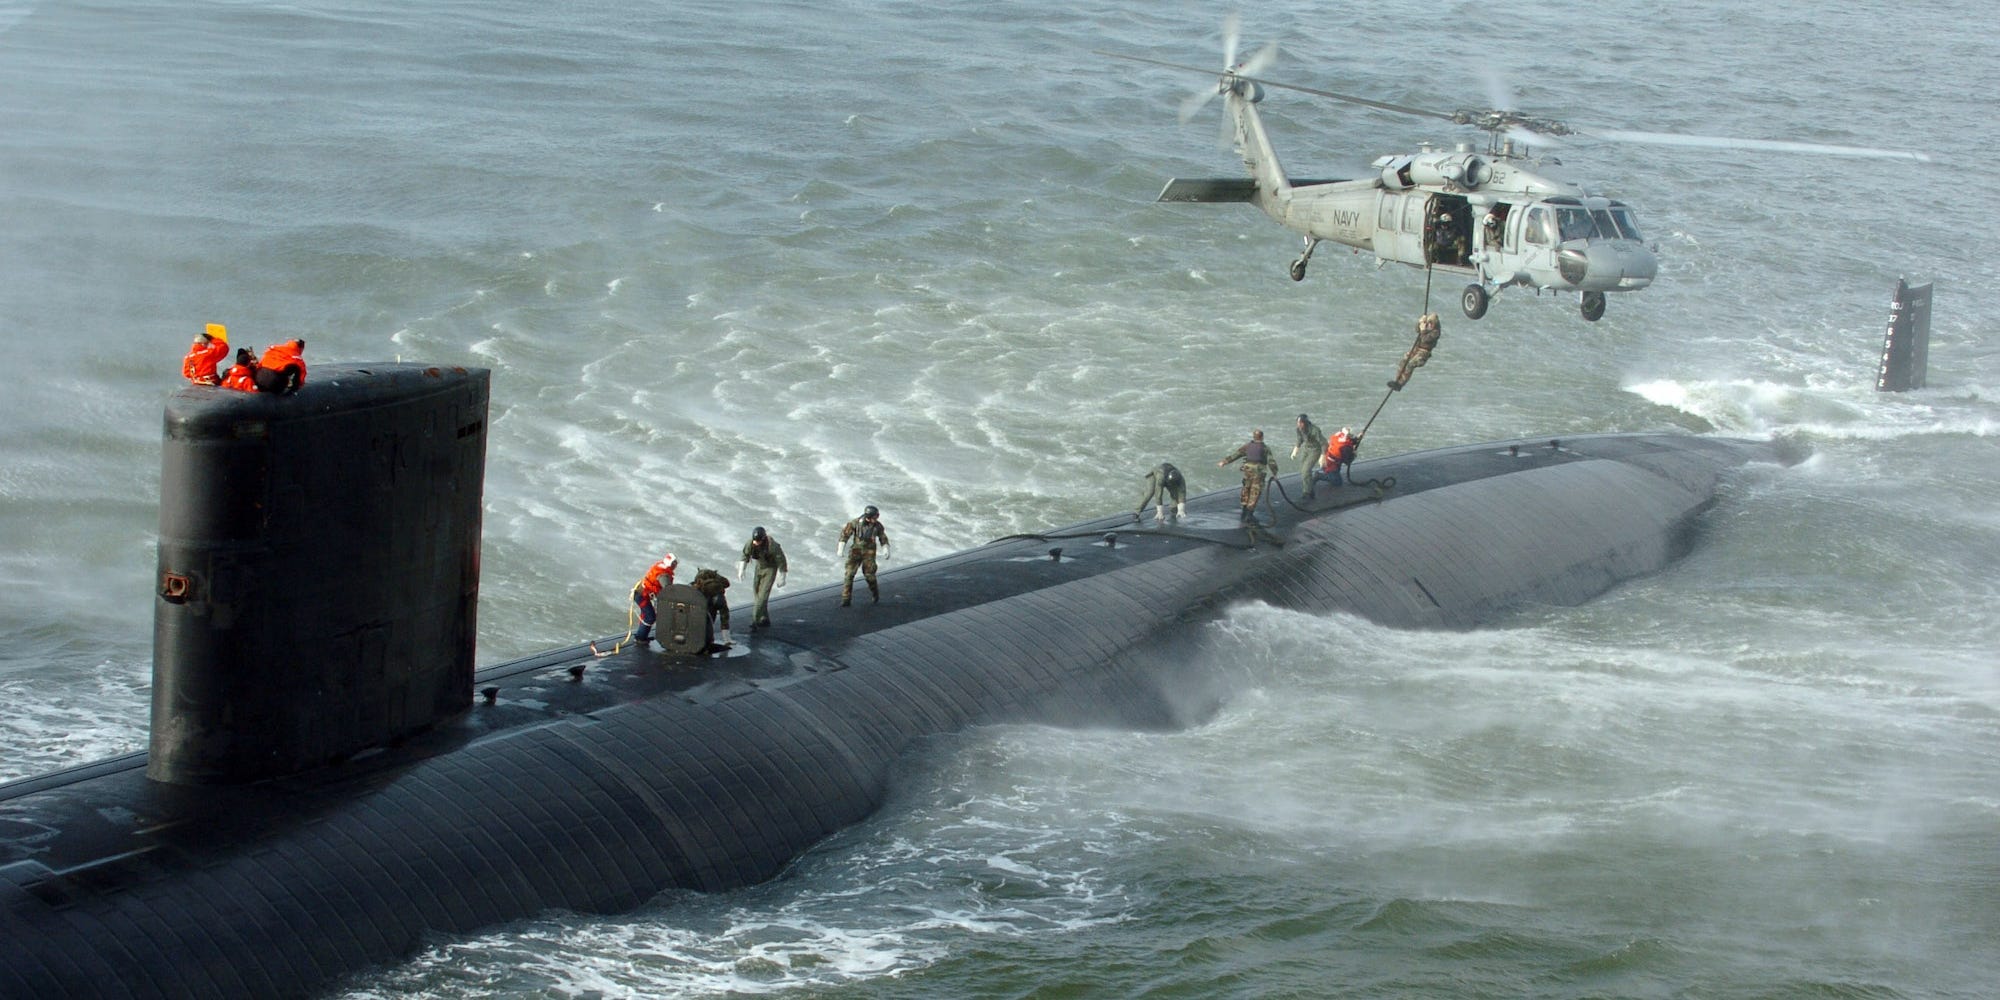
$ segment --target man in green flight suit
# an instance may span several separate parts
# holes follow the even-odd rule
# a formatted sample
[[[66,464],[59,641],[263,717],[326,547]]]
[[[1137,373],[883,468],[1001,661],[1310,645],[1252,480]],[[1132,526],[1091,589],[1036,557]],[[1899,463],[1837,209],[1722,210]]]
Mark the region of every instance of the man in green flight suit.
[[[889,542],[875,506],[868,505],[861,516],[847,523],[842,529],[836,551],[837,558],[841,546],[846,546],[845,565],[841,602],[842,607],[851,605],[854,576],[858,568],[862,573],[873,599],[879,602],[876,558],[878,549],[888,549]]]
[[[754,562],[756,567],[753,589],[753,630],[770,626],[768,603],[770,593],[775,586],[781,586],[788,571],[788,564],[782,548],[761,525],[754,528],[742,551],[737,579],[742,580],[749,565]]]
[[[1313,474],[1317,463],[1326,446],[1327,439],[1323,432],[1309,418],[1307,414],[1300,413],[1296,423],[1296,440],[1290,456],[1296,460],[1302,459],[1301,475],[1304,497],[1311,498],[1313,494]]]

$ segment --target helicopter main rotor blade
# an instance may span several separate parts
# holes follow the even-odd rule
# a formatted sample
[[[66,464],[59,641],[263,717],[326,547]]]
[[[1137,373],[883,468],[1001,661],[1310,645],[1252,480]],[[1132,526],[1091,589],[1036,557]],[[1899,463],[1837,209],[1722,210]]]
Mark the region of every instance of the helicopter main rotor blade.
[[[1273,81],[1237,73],[1223,75],[1262,86],[1290,90],[1354,104],[1402,114],[1448,121],[1456,121],[1452,114],[1407,106],[1293,84]],[[1214,75],[1216,71],[1211,69],[1104,50],[1093,50],[1094,54],[1189,72]]]
[[[1718,149],[1737,149],[1907,160],[1917,162],[1931,162],[1931,156],[1920,152],[1880,148],[1775,140],[1748,139],[1624,130],[1591,129],[1578,131],[1584,134],[1617,141]]]
[[[1225,17],[1223,25],[1224,56],[1223,65],[1224,73],[1234,66],[1236,53],[1240,37],[1240,15],[1232,10]]]
[[[1275,62],[1279,49],[1277,41],[1271,41],[1236,68],[1235,72],[1241,76],[1252,76],[1261,72]]]

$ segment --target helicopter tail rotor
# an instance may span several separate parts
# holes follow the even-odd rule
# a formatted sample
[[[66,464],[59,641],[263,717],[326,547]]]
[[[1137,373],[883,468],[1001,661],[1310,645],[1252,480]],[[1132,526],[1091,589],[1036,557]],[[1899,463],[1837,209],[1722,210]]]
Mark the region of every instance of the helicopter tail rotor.
[[[1257,75],[1274,63],[1278,53],[1278,44],[1273,40],[1240,64],[1235,60],[1240,40],[1240,16],[1232,11],[1225,19],[1222,28],[1223,52],[1223,66],[1220,77],[1215,84],[1195,91],[1182,101],[1179,110],[1179,119],[1182,124],[1189,122],[1216,96],[1234,87],[1238,78]],[[1224,135],[1226,142],[1228,134],[1226,128]]]

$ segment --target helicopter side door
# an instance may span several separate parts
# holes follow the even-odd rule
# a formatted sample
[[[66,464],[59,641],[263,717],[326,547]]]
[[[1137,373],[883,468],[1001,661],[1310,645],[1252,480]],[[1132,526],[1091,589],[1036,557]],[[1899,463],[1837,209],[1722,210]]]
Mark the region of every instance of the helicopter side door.
[[[1423,245],[1426,210],[1429,195],[1421,190],[1404,193],[1383,191],[1378,208],[1377,226],[1374,235],[1374,250],[1378,258],[1424,267],[1426,263]]]
[[[1518,224],[1518,260],[1517,280],[1522,277],[1538,288],[1557,283],[1559,276],[1556,266],[1556,254],[1559,244],[1554,213],[1548,206],[1538,204],[1529,207],[1525,213],[1517,210],[1513,214],[1521,220]]]

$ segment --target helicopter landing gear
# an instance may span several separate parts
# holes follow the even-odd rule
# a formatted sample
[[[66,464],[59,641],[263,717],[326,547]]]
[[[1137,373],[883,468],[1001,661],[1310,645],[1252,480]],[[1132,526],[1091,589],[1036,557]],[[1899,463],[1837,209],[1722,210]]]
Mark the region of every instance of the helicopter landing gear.
[[[1490,296],[1482,284],[1475,283],[1467,285],[1462,295],[1461,305],[1466,316],[1470,319],[1477,320],[1484,316],[1488,308]]]
[[[1293,281],[1298,282],[1304,279],[1307,265],[1320,240],[1316,238],[1307,237],[1305,241],[1305,248],[1301,255],[1290,264],[1288,272]]]
[[[1580,311],[1583,318],[1587,321],[1594,322],[1602,318],[1606,309],[1606,299],[1603,292],[1593,291],[1587,291],[1580,294]]]

